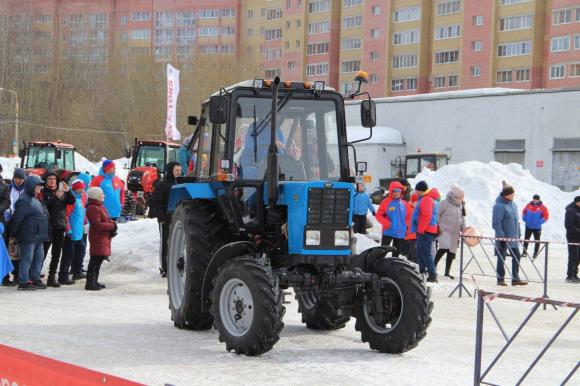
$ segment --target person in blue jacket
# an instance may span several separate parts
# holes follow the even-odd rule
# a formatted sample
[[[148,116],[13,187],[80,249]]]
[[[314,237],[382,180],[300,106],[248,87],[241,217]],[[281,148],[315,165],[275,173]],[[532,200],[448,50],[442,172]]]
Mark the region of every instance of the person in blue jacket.
[[[502,181],[503,188],[494,205],[492,215],[492,224],[496,238],[504,238],[513,240],[496,240],[497,270],[497,284],[500,286],[508,286],[505,282],[505,265],[508,248],[512,257],[512,285],[527,285],[527,283],[519,278],[520,255],[518,238],[522,235],[519,222],[519,213],[516,205],[513,200],[514,199],[515,191],[513,187],[505,181]]]
[[[356,186],[356,192],[353,198],[353,221],[354,223],[353,230],[355,233],[366,234],[366,219],[368,211],[370,211],[374,217],[376,212],[374,207],[371,202],[369,195],[366,193],[364,184],[358,183]]]
[[[116,169],[114,162],[110,160],[104,160],[99,171],[99,175],[94,178],[91,183],[91,187],[99,187],[103,190],[105,197],[104,206],[111,218],[115,221],[121,216],[122,208],[124,207],[125,197],[125,185],[123,181],[115,175]]]
[[[69,285],[74,284],[76,280],[83,278],[82,271],[82,264],[85,253],[86,246],[84,240],[84,229],[86,222],[86,211],[87,195],[85,192],[85,186],[83,180],[77,179],[72,182],[72,193],[75,198],[74,204],[67,205],[66,209],[67,227],[63,250],[63,255],[60,267],[58,282],[62,285]],[[69,278],[69,271],[72,265],[73,281]]]
[[[9,273],[13,271],[14,267],[12,263],[7,249],[3,237],[5,229],[4,225],[0,220],[0,278],[7,277]]]
[[[178,156],[178,161],[182,168],[182,176],[187,175],[192,157],[192,152],[188,148],[191,140],[194,134],[192,134],[185,138],[181,146],[178,150],[177,158]]]
[[[19,281],[18,290],[26,290],[47,289],[46,285],[42,282],[40,277],[44,256],[44,248],[43,243],[49,240],[49,215],[47,209],[42,202],[37,198],[41,190],[43,182],[39,176],[33,175],[27,177],[25,182],[24,193],[16,203],[14,214],[10,223],[10,230],[11,236],[17,240],[20,246]]]
[[[407,230],[406,219],[407,203],[402,199],[403,191],[403,185],[397,181],[392,181],[389,186],[389,196],[381,202],[375,216],[378,222],[382,224],[383,236],[381,241],[381,245],[389,246],[392,244],[398,250],[392,254],[396,257],[399,256],[401,248],[405,249],[405,237]]]

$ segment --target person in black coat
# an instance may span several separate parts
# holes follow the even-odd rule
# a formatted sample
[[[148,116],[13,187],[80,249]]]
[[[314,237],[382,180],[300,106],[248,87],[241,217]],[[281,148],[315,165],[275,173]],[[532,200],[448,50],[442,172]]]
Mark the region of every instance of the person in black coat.
[[[19,282],[18,289],[25,290],[46,289],[40,278],[44,258],[43,247],[43,243],[49,239],[49,214],[43,202],[38,199],[42,186],[43,182],[38,176],[32,175],[26,178],[25,184],[24,193],[15,205],[15,210],[10,223],[10,232],[12,237],[16,239],[20,246]]]
[[[160,253],[160,272],[163,278],[165,277],[167,270],[167,242],[169,237],[169,233],[171,221],[171,215],[167,210],[172,186],[176,184],[176,178],[182,175],[182,166],[177,162],[169,162],[166,166],[164,179],[160,182],[156,186],[152,196],[150,211],[152,210],[151,217],[156,217],[159,224],[161,242]]]
[[[66,209],[66,205],[73,205],[75,202],[75,198],[67,185],[63,182],[59,185],[60,182],[56,173],[49,171],[43,176],[46,186],[41,190],[40,198],[44,203],[49,213],[50,222],[50,239],[44,243],[44,259],[46,259],[49,249],[52,247],[51,259],[49,269],[49,273],[47,285],[53,287],[61,287],[56,279],[57,272],[65,237],[65,232],[67,228]],[[83,277],[73,277],[73,279],[80,279]]]
[[[573,203],[571,203],[566,207],[565,218],[565,225],[567,242],[576,244],[580,243],[580,196],[576,196]],[[569,254],[568,261],[568,265],[566,282],[576,283],[580,283],[580,279],[578,276],[578,269],[580,262],[580,245],[568,245],[568,250]]]

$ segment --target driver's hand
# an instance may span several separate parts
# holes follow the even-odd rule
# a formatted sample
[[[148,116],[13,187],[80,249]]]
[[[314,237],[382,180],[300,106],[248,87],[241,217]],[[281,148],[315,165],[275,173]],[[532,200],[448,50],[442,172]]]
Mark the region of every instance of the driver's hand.
[[[60,190],[57,190],[55,194],[58,199],[59,197],[59,199],[63,197],[64,196],[64,192]]]

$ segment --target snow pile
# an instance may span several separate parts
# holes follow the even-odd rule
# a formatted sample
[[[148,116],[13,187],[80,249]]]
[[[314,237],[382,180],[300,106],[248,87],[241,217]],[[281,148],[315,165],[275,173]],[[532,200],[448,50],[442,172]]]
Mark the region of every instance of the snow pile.
[[[492,222],[492,208],[501,189],[503,179],[507,181],[515,188],[515,201],[520,212],[531,199],[534,194],[539,194],[543,203],[547,206],[550,213],[550,220],[543,226],[542,238],[546,240],[565,241],[564,217],[566,205],[573,201],[574,196],[580,194],[580,191],[568,193],[562,191],[557,187],[538,180],[519,164],[510,164],[506,165],[495,162],[485,163],[473,161],[449,165],[435,172],[425,169],[410,183],[414,186],[419,180],[424,180],[432,187],[436,187],[441,193],[443,199],[453,183],[460,185],[465,191],[467,215],[466,223],[480,229],[485,236],[493,236]],[[522,220],[522,233],[525,228]]]
[[[125,157],[113,160],[111,160],[115,163],[116,169],[116,176],[125,181],[130,170],[130,166],[131,160],[130,158],[123,158]],[[103,161],[100,161],[95,164],[96,169],[97,169],[96,173],[97,175],[100,168],[101,168],[102,162]]]
[[[77,171],[85,172],[87,171],[92,175],[94,175],[98,174],[98,169],[95,164],[87,159],[83,156],[77,152],[75,152],[75,166]]]

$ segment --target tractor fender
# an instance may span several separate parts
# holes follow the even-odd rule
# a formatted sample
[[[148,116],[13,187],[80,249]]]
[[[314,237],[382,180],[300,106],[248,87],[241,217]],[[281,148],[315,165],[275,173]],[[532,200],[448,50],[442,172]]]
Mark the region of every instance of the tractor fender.
[[[211,284],[220,267],[229,260],[247,254],[255,255],[257,251],[256,245],[252,242],[248,241],[236,241],[224,245],[215,252],[211,258],[204,275],[201,298],[202,304],[202,309],[204,312],[209,310],[209,306],[205,301],[209,296]]]
[[[366,250],[359,254],[354,256],[349,264],[348,269],[351,270],[358,268],[366,272],[372,272],[373,270],[374,263],[377,259],[385,257],[387,253],[396,251],[397,249],[393,247],[389,246],[378,246]]]

